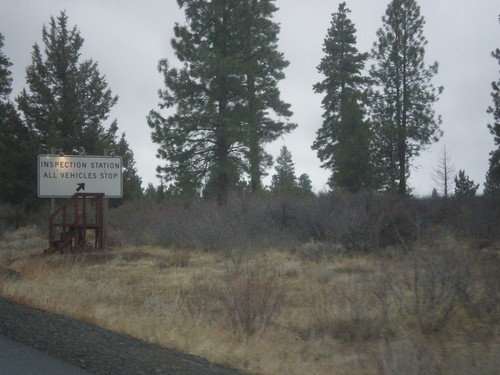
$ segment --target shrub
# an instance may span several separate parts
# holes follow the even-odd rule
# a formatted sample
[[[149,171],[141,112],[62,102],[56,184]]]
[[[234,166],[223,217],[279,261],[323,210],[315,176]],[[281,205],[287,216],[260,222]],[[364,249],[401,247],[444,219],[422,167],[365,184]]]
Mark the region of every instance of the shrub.
[[[312,333],[316,336],[329,336],[335,339],[345,341],[361,341],[381,338],[391,334],[389,327],[385,324],[383,311],[378,306],[376,295],[377,283],[375,279],[363,277],[366,275],[355,279],[347,285],[335,283],[325,284],[322,288],[314,303],[312,318]]]
[[[445,351],[444,353],[429,342],[418,337],[398,339],[397,341],[382,343],[378,358],[380,374],[387,375],[398,375],[402,374],[409,375],[493,375],[498,373],[498,369],[500,365],[500,356],[498,356],[498,344],[493,344],[490,346],[478,346],[471,344]]]
[[[228,321],[233,331],[241,330],[247,336],[251,336],[258,331],[267,327],[280,313],[283,308],[285,300],[285,291],[284,284],[277,270],[271,265],[267,263],[257,262],[247,259],[245,261],[229,266],[223,278],[222,295],[222,299]]]
[[[294,197],[283,195],[268,197],[259,197],[244,193],[231,195],[226,205],[220,206],[210,201],[194,201],[189,204],[173,199],[157,202],[146,201],[130,202],[109,211],[108,244],[179,246],[184,247],[223,251],[258,249],[273,247],[296,247],[312,241],[323,244],[324,253],[317,256],[330,256],[339,250],[368,252],[384,247],[398,245],[401,239],[409,243],[416,242],[415,217],[419,218],[420,230],[426,230],[438,225],[454,233],[494,240],[499,237],[500,216],[498,212],[498,200],[488,197],[477,197],[467,201],[447,200],[443,198],[427,199],[404,198],[383,194],[366,192],[357,194],[341,193],[323,194],[317,197]]]
[[[407,339],[398,340],[394,342],[387,343],[381,347],[381,352],[379,358],[379,364],[382,374],[387,375],[441,375],[442,373],[439,365],[439,361],[431,350],[420,340],[414,338],[413,340]]]
[[[199,320],[210,323],[216,320],[220,320],[220,317],[224,314],[223,307],[221,302],[222,298],[219,286],[206,275],[201,274],[192,278],[188,286],[179,290],[177,301],[180,309],[195,320]]]
[[[189,263],[190,257],[190,252],[188,249],[184,248],[174,248],[173,251],[172,255],[170,257],[170,266],[174,267],[183,268],[187,267]]]
[[[500,256],[494,252],[483,251],[478,253],[472,258],[473,276],[473,280],[463,292],[460,296],[460,301],[465,307],[469,314],[478,321],[489,325],[493,325],[500,320],[500,285],[498,278],[500,267]],[[477,327],[473,327],[472,335],[477,336],[478,331]],[[490,335],[494,333],[487,326]]]
[[[428,333],[440,331],[448,324],[453,316],[461,306],[461,298],[467,291],[472,282],[472,274],[471,258],[468,252],[455,244],[445,243],[437,244],[432,248],[423,247],[418,239],[415,244],[411,245],[403,241],[401,250],[394,252],[393,256],[397,266],[389,267],[383,264],[382,269],[385,276],[385,288],[388,292],[383,295],[382,302],[387,306],[394,303],[399,308],[398,319],[407,319],[407,324],[416,326],[421,333]]]

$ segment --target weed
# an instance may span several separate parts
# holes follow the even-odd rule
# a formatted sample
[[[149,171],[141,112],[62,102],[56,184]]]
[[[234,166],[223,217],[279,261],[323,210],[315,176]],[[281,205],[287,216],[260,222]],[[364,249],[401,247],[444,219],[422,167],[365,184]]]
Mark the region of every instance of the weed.
[[[226,315],[233,330],[241,329],[247,336],[251,336],[259,330],[266,328],[279,315],[283,308],[285,300],[285,294],[284,285],[278,272],[272,265],[265,263],[248,260],[235,266],[232,266],[227,269],[223,279],[222,297]]]

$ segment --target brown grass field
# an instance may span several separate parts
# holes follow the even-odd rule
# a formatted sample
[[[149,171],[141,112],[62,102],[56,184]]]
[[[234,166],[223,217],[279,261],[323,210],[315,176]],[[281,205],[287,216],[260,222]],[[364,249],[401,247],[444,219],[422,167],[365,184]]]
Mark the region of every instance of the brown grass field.
[[[479,250],[471,243],[441,232],[414,245],[385,249],[369,254],[350,255],[326,244],[308,243],[287,249],[264,249],[247,253],[207,251],[174,247],[118,247],[96,252],[43,255],[46,238],[36,227],[26,227],[0,236],[0,269],[19,272],[19,278],[5,272],[0,275],[0,294],[13,300],[196,355],[255,374],[407,374],[468,374],[497,374],[500,367],[500,257],[497,245]]]

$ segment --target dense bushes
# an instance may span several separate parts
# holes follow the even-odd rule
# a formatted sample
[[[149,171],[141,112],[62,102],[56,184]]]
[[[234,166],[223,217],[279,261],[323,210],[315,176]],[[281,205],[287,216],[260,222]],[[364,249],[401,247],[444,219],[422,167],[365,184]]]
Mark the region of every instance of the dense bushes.
[[[417,235],[417,229],[427,231],[431,228],[440,227],[459,235],[480,239],[484,244],[499,237],[500,221],[499,199],[481,197],[465,200],[456,200],[440,198],[413,199],[372,193],[336,194],[302,198],[286,196],[278,196],[271,198],[258,198],[248,195],[231,196],[226,206],[219,206],[213,202],[199,201],[189,203],[173,200],[167,200],[161,203],[149,201],[133,202],[109,211],[110,230],[107,244],[114,245],[126,244],[133,245],[148,244],[175,245],[213,250],[253,249],[275,247],[291,247],[312,241],[336,246],[325,246],[336,250],[366,251],[414,240]]]
[[[226,206],[221,206],[209,201],[194,201],[189,203],[179,200],[166,200],[159,202],[148,200],[130,202],[108,212],[108,245],[178,245],[184,247],[223,251],[257,249],[273,247],[292,248],[307,242],[321,243],[326,252],[343,250],[364,252],[397,244],[403,241],[414,241],[417,235],[416,228],[426,232],[442,227],[456,235],[476,239],[477,247],[486,247],[500,236],[500,197],[477,197],[465,199],[425,198],[408,198],[376,193],[343,194],[339,193],[305,197],[295,197],[284,195],[264,198],[244,194],[231,196]],[[50,207],[44,206],[36,213],[27,213],[23,208],[9,205],[0,205],[0,234],[19,225],[35,224],[45,230]]]

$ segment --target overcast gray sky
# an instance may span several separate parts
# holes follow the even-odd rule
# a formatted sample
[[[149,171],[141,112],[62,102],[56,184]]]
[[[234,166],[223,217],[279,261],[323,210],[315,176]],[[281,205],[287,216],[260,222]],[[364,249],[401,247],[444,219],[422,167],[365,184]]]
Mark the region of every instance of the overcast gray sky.
[[[157,107],[158,99],[157,90],[163,87],[162,78],[157,70],[158,60],[166,57],[173,63],[177,62],[170,44],[175,22],[184,23],[184,17],[175,0],[0,0],[0,32],[5,36],[3,53],[13,62],[13,98],[25,85],[25,71],[31,60],[32,47],[35,42],[41,45],[42,25],[48,25],[51,16],[57,17],[62,9],[67,11],[70,27],[77,25],[84,39],[83,58],[91,58],[98,62],[100,74],[105,75],[110,88],[120,99],[112,111],[111,119],[117,118],[120,131],[126,132],[128,141],[135,155],[136,165],[145,187],[149,181],[158,184],[155,169],[161,161],[155,158],[157,145],[152,143],[146,117],[150,110]],[[493,50],[500,47],[500,3],[496,0],[417,0],[426,21],[424,34],[428,41],[426,56],[428,63],[439,62],[440,70],[432,83],[444,86],[444,92],[435,108],[442,117],[444,135],[440,142],[432,146],[413,162],[410,183],[418,195],[429,194],[436,184],[431,177],[444,144],[456,170],[464,169],[471,178],[482,186],[488,166],[489,152],[494,149],[493,138],[486,126],[494,120],[485,110],[491,103],[491,82],[499,78],[498,62],[490,56]],[[322,79],[315,69],[323,56],[322,45],[331,21],[331,15],[338,10],[339,0],[276,0],[278,9],[274,19],[281,24],[280,49],[291,64],[285,71],[286,77],[280,84],[283,99],[291,104],[294,115],[291,119],[299,125],[295,131],[270,145],[269,150],[276,157],[282,145],[286,145],[292,152],[297,174],[309,173],[316,191],[326,190],[329,172],[320,168],[320,162],[310,147],[322,122],[321,95],[312,93],[312,85]],[[351,0],[346,2],[351,11],[350,17],[357,29],[357,47],[362,52],[369,51],[376,39],[376,30],[382,26],[381,19],[390,0]]]

